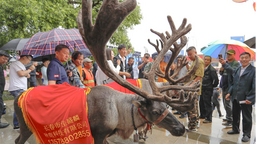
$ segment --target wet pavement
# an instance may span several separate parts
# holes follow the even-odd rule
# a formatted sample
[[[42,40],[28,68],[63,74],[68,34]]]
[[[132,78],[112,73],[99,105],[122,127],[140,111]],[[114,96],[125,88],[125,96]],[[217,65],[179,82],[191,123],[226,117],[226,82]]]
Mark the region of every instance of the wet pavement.
[[[197,132],[187,132],[182,136],[179,137],[173,136],[167,131],[165,129],[161,129],[155,126],[153,129],[152,134],[148,134],[148,138],[146,141],[140,140],[138,144],[234,144],[241,143],[242,133],[234,135],[228,135],[227,132],[232,128],[228,128],[222,125],[222,118],[226,117],[219,118],[218,115],[217,110],[214,110],[213,115],[213,123],[202,123],[203,119],[200,119],[200,124]],[[3,115],[1,121],[11,123],[8,127],[0,130],[0,144],[14,144],[15,139],[19,136],[19,130],[14,130],[12,125],[13,109],[13,100],[9,101],[5,101],[7,108],[6,110],[7,114]],[[110,144],[133,144],[132,135],[128,140],[123,140],[117,136],[113,136],[107,139]],[[255,132],[256,128],[255,111],[255,107],[253,107],[253,125],[250,142],[245,143],[248,144],[256,144],[256,134]],[[26,143],[27,144],[36,144],[35,139],[32,135]],[[187,118],[182,119],[178,118],[183,125],[187,126]],[[225,114],[222,103],[220,101],[222,114]],[[242,128],[240,123],[240,129]]]

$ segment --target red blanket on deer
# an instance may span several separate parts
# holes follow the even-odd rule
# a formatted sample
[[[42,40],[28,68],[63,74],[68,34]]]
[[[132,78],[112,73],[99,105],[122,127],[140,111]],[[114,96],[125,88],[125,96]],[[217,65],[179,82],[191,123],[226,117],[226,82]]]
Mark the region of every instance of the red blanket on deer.
[[[107,86],[118,91],[129,94],[135,94],[135,93],[124,87],[123,87],[117,83],[115,82],[111,82],[113,83],[110,83],[103,86]],[[141,88],[141,80],[139,79],[134,80],[136,79],[126,79],[126,80],[135,86]]]
[[[90,89],[83,89],[71,86],[67,83],[62,84],[46,86],[40,86],[33,88],[31,88],[24,92],[20,97],[18,103],[22,110],[25,121],[29,128],[37,138],[37,142],[43,144],[61,144],[65,143],[74,144],[93,144],[94,142],[93,138],[91,134],[90,128],[87,116],[88,115],[87,100],[86,96],[90,91]]]

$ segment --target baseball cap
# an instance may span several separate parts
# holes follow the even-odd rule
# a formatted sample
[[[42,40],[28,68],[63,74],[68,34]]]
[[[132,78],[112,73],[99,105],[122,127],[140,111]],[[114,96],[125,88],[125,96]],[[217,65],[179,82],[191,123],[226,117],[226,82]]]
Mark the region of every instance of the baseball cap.
[[[88,58],[85,58],[83,61],[83,63],[90,62],[94,61]]]
[[[235,50],[232,49],[227,52],[229,54],[235,54]]]

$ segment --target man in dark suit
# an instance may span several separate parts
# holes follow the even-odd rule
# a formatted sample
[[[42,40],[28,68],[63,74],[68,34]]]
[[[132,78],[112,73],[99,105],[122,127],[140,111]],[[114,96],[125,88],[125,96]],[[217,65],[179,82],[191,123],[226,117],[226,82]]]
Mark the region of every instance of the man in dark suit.
[[[119,59],[121,62],[120,66],[120,70],[121,72],[125,72],[126,56],[125,58],[126,50],[126,46],[122,44],[118,46],[118,50],[119,54],[118,52],[117,56],[115,56],[113,60],[115,68],[116,66],[117,68],[117,60]],[[123,78],[126,79],[126,76],[124,75],[119,75]]]
[[[255,102],[255,67],[250,64],[251,56],[249,53],[245,52],[240,55],[240,61],[242,66],[233,71],[233,83],[230,88],[225,98],[228,100],[232,99],[233,105],[232,109],[233,113],[233,117],[232,130],[231,130],[226,133],[231,134],[239,134],[240,114],[242,109],[242,115],[243,121],[242,119],[243,127],[243,136],[242,141],[247,143],[250,139],[251,132],[252,126],[252,106]],[[230,65],[224,64],[223,67],[227,69],[230,69]]]
[[[133,69],[134,59],[133,57],[129,57],[128,63],[126,65],[126,72],[127,72],[131,74],[131,77],[127,78],[128,79],[134,79],[133,73]]]
[[[205,56],[204,59],[205,67],[204,72],[204,76],[202,82],[202,94],[201,94],[199,103],[200,105],[200,117],[206,119],[202,122],[205,123],[211,123],[212,121],[212,104],[211,104],[213,92],[214,87],[216,87],[219,83],[218,77],[216,71],[211,64],[211,62],[212,58],[209,56]]]

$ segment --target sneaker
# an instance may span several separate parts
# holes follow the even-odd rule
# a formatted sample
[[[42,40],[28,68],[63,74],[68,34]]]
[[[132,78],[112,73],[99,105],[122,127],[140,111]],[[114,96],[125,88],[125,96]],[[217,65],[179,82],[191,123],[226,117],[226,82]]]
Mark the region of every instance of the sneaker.
[[[211,123],[213,122],[205,119],[203,122],[204,123]]]
[[[0,128],[4,128],[10,125],[7,123],[0,123]]]
[[[232,124],[229,122],[225,122],[227,123],[223,123],[221,124],[228,127],[232,127]]]
[[[13,129],[19,129],[19,126],[14,126]]]
[[[251,139],[246,135],[244,137],[243,135],[242,142],[247,142]]]

